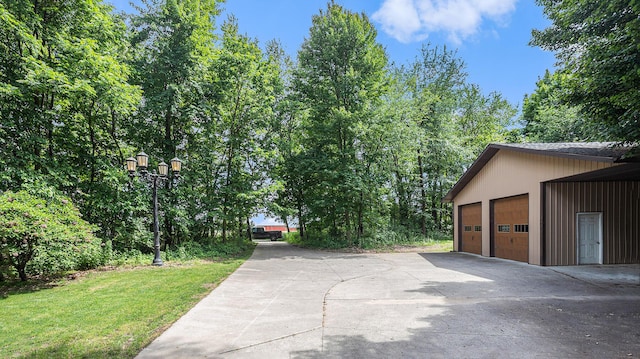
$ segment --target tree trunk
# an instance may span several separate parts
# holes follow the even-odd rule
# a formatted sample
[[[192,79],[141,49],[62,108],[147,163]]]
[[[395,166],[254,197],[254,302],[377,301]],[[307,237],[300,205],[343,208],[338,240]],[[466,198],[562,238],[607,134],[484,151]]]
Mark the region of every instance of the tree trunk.
[[[246,232],[248,240],[250,241],[252,240],[251,235],[251,228],[250,219],[248,216],[246,219],[247,232]]]
[[[28,278],[25,271],[25,266],[23,266],[19,268],[16,268],[17,270],[21,281],[25,282],[29,279]]]
[[[360,195],[360,202],[357,215],[358,217],[358,223],[357,236],[359,240],[363,235],[364,231],[363,218],[363,212],[364,202],[363,193],[361,190]]]
[[[20,255],[14,262],[14,260],[10,258],[11,265],[15,268],[18,273],[20,280],[24,282],[28,280],[28,278],[26,272],[26,265],[28,261],[29,260],[20,260]]]
[[[426,236],[426,220],[425,216],[426,212],[426,200],[427,193],[426,195],[424,172],[423,163],[423,159],[419,149],[418,152],[418,169],[420,173],[419,180],[421,195],[420,205],[421,211],[421,220],[420,218],[421,226],[421,233]]]
[[[433,219],[433,223],[439,228],[440,226],[440,214],[438,209],[439,207],[438,202],[440,202],[438,198],[437,198],[439,193],[437,190],[439,186],[436,182],[435,179],[431,185],[431,197],[430,201],[431,209],[431,215]]]
[[[53,127],[54,127],[53,123],[51,120],[47,121],[47,130],[48,148],[47,153],[50,161],[53,161],[54,157],[54,150]],[[50,110],[54,108],[54,96],[55,95],[51,94],[49,107],[46,109]]]
[[[300,188],[300,190],[298,190],[298,194],[299,194],[297,203],[298,217],[299,227],[300,239],[304,238],[305,232],[305,224],[303,218],[303,213],[302,215],[303,210],[302,207],[304,199],[303,196],[303,192]]]
[[[345,235],[347,242],[350,248],[353,244],[352,241],[351,230],[351,226],[350,228],[351,223],[349,211],[347,209],[345,212]]]

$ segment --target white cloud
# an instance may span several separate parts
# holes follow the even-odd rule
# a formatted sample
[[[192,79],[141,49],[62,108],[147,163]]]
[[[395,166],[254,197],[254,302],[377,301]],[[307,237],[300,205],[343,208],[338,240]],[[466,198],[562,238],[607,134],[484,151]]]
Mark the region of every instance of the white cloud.
[[[466,38],[475,34],[483,21],[488,19],[498,21],[515,10],[515,4],[517,0],[384,0],[379,10],[372,15],[372,19],[381,24],[383,31],[400,41],[405,43],[424,40],[431,32],[446,32],[450,40],[455,43],[459,43]]]
[[[424,29],[417,9],[414,4],[414,0],[385,0],[380,9],[372,15],[372,19],[382,24],[383,31],[402,42],[409,42],[415,40],[419,33]]]

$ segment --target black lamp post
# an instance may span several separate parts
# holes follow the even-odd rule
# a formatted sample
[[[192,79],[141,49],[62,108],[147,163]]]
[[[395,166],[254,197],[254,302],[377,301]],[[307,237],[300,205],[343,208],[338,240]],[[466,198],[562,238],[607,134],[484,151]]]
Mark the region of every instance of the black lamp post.
[[[162,181],[168,179],[168,174],[169,166],[163,161],[158,164],[158,172],[149,173],[148,168],[148,161],[149,157],[145,152],[140,152],[135,158],[131,157],[126,160],[126,165],[130,178],[136,177],[136,168],[139,168],[139,177],[152,184],[153,194],[153,223],[154,243],[155,255],[152,264],[156,266],[162,266],[163,262],[160,256],[160,246],[157,193],[158,181]],[[173,178],[177,180],[180,175],[182,162],[176,157],[170,161]]]

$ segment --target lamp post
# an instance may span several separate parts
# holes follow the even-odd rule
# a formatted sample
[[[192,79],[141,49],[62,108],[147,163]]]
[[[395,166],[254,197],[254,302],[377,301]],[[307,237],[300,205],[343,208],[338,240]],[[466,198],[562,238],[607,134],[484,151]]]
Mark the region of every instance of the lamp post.
[[[126,167],[131,178],[138,176],[144,180],[152,184],[153,222],[154,244],[155,255],[152,264],[156,266],[162,266],[163,262],[160,255],[160,239],[159,232],[158,209],[158,201],[157,194],[158,182],[168,179],[169,166],[162,160],[158,165],[158,172],[149,173],[148,168],[148,161],[149,157],[145,152],[140,152],[135,158],[131,157],[126,160]],[[182,162],[176,156],[170,162],[173,178],[177,180],[180,175]],[[139,168],[139,174],[136,174],[136,168]]]

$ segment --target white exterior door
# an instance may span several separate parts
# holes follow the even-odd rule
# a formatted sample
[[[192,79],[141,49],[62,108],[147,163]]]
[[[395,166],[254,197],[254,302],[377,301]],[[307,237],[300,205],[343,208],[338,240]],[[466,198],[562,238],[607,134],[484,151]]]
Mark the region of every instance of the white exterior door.
[[[602,264],[602,249],[603,245],[602,236],[602,213],[577,213],[577,220],[578,264]]]

